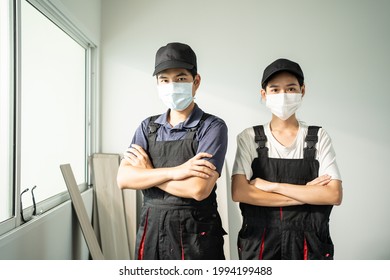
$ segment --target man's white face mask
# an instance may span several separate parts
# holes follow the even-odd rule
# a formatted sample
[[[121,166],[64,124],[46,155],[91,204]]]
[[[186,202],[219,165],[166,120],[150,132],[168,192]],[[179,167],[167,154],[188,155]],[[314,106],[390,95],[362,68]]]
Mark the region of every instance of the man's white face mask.
[[[160,98],[167,107],[173,110],[181,111],[187,108],[191,103],[193,101],[192,90],[193,83],[177,83],[173,82],[171,83],[161,84],[157,86],[158,92]]]
[[[286,120],[293,115],[300,106],[302,102],[302,93],[279,93],[277,94],[266,94],[266,107],[270,109],[271,112],[282,120]]]

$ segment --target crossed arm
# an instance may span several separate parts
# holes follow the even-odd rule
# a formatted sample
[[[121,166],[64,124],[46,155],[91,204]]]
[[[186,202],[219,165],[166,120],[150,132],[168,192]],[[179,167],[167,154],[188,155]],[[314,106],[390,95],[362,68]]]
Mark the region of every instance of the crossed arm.
[[[340,205],[342,200],[342,184],[340,180],[333,180],[329,175],[323,175],[304,185],[299,185],[280,183],[274,183],[258,178],[251,181],[247,180],[245,175],[240,174],[232,175],[232,199],[237,202],[242,202],[254,205],[263,206],[288,206],[305,204],[324,205]]]
[[[212,155],[205,153],[199,153],[189,160],[181,165],[175,167],[159,168],[154,168],[146,152],[138,145],[134,144],[124,153],[124,158],[121,162],[118,172],[117,181],[119,188],[124,189],[128,188],[133,189],[147,189],[153,187],[157,187],[173,195],[185,198],[192,198],[200,201],[208,197],[212,190],[219,175],[214,165],[204,158],[211,158]]]

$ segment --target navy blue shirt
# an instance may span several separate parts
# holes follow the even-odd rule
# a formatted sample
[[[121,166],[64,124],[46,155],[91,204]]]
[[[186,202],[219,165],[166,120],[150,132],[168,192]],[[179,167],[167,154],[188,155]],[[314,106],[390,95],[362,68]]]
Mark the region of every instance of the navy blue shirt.
[[[197,139],[199,143],[197,153],[204,152],[211,154],[213,158],[205,158],[216,166],[216,170],[220,175],[224,162],[228,143],[227,126],[223,120],[211,114],[198,128]],[[184,139],[188,129],[197,126],[199,123],[203,114],[203,110],[200,109],[196,103],[194,109],[186,120],[173,127],[168,123],[167,119],[169,112],[169,110],[158,117],[155,121],[155,123],[162,125],[158,128],[156,141],[168,141]],[[148,139],[147,141],[149,118],[146,118],[137,129],[131,143],[136,144],[142,147],[146,152],[148,149]]]

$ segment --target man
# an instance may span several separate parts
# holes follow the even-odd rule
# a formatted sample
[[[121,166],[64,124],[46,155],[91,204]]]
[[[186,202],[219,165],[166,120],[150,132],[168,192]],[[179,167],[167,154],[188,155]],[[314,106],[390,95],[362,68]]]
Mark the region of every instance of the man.
[[[195,53],[190,46],[180,43],[169,43],[158,50],[156,54],[154,74],[157,78],[157,87],[160,98],[168,108],[167,112],[161,115],[149,117],[143,121],[136,131],[129,149],[125,153],[120,165],[117,178],[119,187],[142,190],[144,197],[140,224],[137,234],[135,255],[137,259],[159,259],[163,260],[184,259],[224,259],[223,244],[223,237],[226,233],[223,229],[216,202],[216,181],[221,173],[227,148],[227,126],[222,119],[202,111],[194,101],[194,97],[202,79],[197,71],[197,61]]]
[[[238,237],[238,250],[240,259],[333,259],[334,247],[329,232],[329,218],[333,205],[339,205],[342,200],[342,183],[330,137],[323,128],[306,125],[294,115],[300,105],[305,92],[304,76],[300,65],[287,59],[278,59],[265,68],[262,80],[261,96],[272,113],[272,120],[268,123],[246,129],[237,136],[237,148],[232,177],[232,197],[234,201],[239,202],[243,219],[243,224]]]

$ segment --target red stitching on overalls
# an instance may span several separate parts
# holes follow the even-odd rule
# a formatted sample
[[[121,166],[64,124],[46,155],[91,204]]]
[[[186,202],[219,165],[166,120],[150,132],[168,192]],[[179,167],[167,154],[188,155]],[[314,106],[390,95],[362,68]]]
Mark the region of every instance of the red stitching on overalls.
[[[261,240],[259,255],[259,260],[262,260],[263,258],[264,244],[266,229],[264,229]]]
[[[304,260],[308,260],[308,250],[306,238],[304,236],[304,241],[303,254],[303,258]]]
[[[148,224],[148,220],[149,208],[146,214],[144,229],[142,237],[139,248],[138,256],[138,260],[143,260],[144,254],[144,249],[146,234]]]
[[[280,220],[284,219],[283,218],[283,209],[284,208],[280,207],[280,212],[279,210],[280,214],[279,212],[280,216]]]

